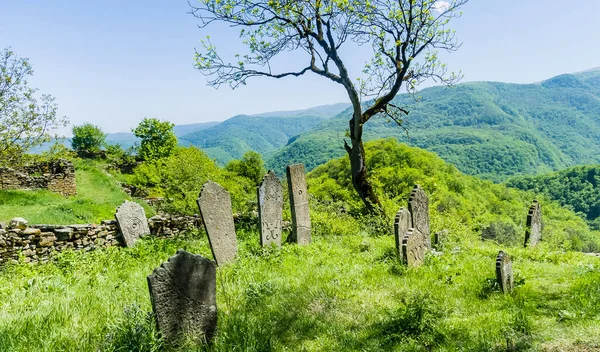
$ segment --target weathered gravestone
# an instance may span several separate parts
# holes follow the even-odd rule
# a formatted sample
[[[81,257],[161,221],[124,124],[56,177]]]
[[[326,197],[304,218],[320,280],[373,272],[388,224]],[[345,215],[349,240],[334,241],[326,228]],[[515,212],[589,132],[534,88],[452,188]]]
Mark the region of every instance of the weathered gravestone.
[[[448,230],[441,230],[443,231],[439,231],[434,234],[434,247],[438,250],[442,250],[444,246],[444,243],[448,235]]]
[[[500,287],[503,293],[510,293],[514,287],[514,283],[512,267],[512,263],[510,258],[507,254],[502,251],[500,251],[497,257],[496,262],[496,272],[497,282]]]
[[[288,165],[286,171],[292,219],[292,227],[291,242],[295,242],[301,245],[309,244],[311,241],[311,224],[307,189],[304,168],[303,164]]]
[[[427,248],[422,235],[417,231],[411,227],[407,232],[403,238],[402,242],[402,246],[403,258],[405,264],[410,267],[415,267],[419,266],[424,262],[425,254]]]
[[[235,228],[233,220],[230,194],[224,188],[211,180],[204,184],[197,202],[208,238],[212,253],[217,265],[221,266],[234,260],[237,253],[237,242]]]
[[[199,255],[195,255],[180,249],[175,256],[171,257],[151,274],[147,278],[153,310],[155,314],[158,328],[166,344],[176,346],[187,340],[205,343],[211,340],[216,329],[217,323],[216,288],[216,266],[212,261]]]
[[[541,241],[542,235],[542,220],[541,207],[538,201],[535,199],[529,209],[526,222],[525,247],[532,247],[536,246],[539,241]]]
[[[265,246],[274,243],[278,246],[281,246],[282,226],[283,196],[282,186],[279,180],[273,171],[269,171],[258,188],[257,191],[258,195],[259,225],[261,235],[260,240],[261,246]]]
[[[402,241],[407,232],[409,228],[412,228],[412,224],[411,215],[407,208],[401,208],[396,214],[395,218],[394,227],[394,234],[397,254],[402,262],[403,260]]]
[[[144,208],[135,202],[125,201],[122,205],[118,207],[115,216],[116,221],[124,242],[127,247],[132,247],[138,239],[146,235],[150,234],[150,231],[145,213]]]
[[[409,198],[408,205],[408,209],[412,217],[412,227],[423,236],[424,243],[427,249],[431,249],[430,229],[429,212],[429,201],[426,193],[419,185],[415,185]]]

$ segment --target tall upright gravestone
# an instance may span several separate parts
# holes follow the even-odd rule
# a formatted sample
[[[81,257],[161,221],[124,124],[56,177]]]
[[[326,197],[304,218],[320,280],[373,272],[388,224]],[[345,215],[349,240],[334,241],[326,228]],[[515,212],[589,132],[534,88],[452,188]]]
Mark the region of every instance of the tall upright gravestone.
[[[144,209],[139,204],[132,202],[126,200],[122,205],[117,208],[115,215],[116,221],[124,242],[127,247],[132,247],[138,239],[151,233],[150,232]]]
[[[402,242],[404,237],[410,228],[412,228],[412,221],[410,212],[405,208],[403,207],[396,213],[394,225],[394,234],[396,247],[396,251],[401,261],[403,261],[403,257]]]
[[[427,249],[431,249],[430,227],[429,214],[429,201],[427,195],[420,185],[415,185],[409,198],[408,205],[408,209],[412,217],[412,227],[423,236],[424,242]]]
[[[541,241],[542,235],[542,220],[541,207],[538,201],[535,199],[529,209],[526,222],[525,247],[532,247],[536,246],[539,241]]]
[[[512,267],[512,263],[510,257],[504,251],[500,251],[497,257],[496,262],[496,272],[497,282],[500,288],[503,293],[509,293],[513,290],[514,286],[514,281]]]
[[[425,257],[425,253],[427,249],[422,234],[418,232],[411,228],[407,232],[403,238],[402,243],[403,260],[406,265],[410,267],[416,267],[421,265],[424,261]]]
[[[157,326],[166,344],[173,346],[177,346],[189,339],[201,343],[210,342],[216,329],[217,323],[216,288],[216,266],[212,261],[199,255],[192,254],[180,249],[175,255],[171,257],[151,274],[147,278],[153,310],[156,317]]]
[[[260,241],[261,246],[265,246],[274,243],[278,246],[281,246],[282,228],[283,194],[282,186],[279,180],[273,171],[269,171],[258,188],[257,190],[259,215]]]
[[[221,266],[234,260],[237,253],[237,242],[235,228],[233,220],[230,194],[222,187],[211,180],[204,184],[197,202],[208,238],[212,253],[217,265]]]
[[[292,236],[291,241],[303,245],[309,244],[311,241],[311,223],[309,206],[308,201],[308,195],[304,168],[303,164],[288,165],[286,171],[292,219]]]

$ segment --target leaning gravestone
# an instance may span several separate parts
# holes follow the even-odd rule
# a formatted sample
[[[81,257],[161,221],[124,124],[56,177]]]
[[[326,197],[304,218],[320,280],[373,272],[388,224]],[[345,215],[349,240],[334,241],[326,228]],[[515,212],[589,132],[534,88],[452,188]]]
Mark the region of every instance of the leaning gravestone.
[[[292,234],[291,241],[303,245],[311,243],[311,223],[306,182],[304,168],[303,164],[288,165],[286,171],[292,219]]]
[[[409,228],[412,228],[412,224],[411,215],[407,208],[401,208],[396,214],[394,225],[394,234],[396,246],[396,250],[401,262],[403,260],[402,241],[407,232]]]
[[[527,217],[526,224],[525,243],[525,247],[532,247],[536,246],[541,239],[542,235],[542,220],[541,207],[538,201],[534,200],[532,205],[530,206]]]
[[[426,193],[419,185],[415,185],[409,198],[408,205],[408,209],[412,217],[412,225],[414,229],[422,235],[427,249],[431,249],[430,229],[429,214],[429,201]]]
[[[204,184],[197,202],[208,238],[212,253],[217,265],[221,266],[234,260],[237,253],[237,242],[235,228],[233,220],[230,194],[224,188],[211,180]]]
[[[187,340],[204,343],[210,342],[216,329],[217,323],[216,288],[216,266],[212,261],[199,255],[195,255],[180,249],[175,255],[171,257],[151,274],[147,278],[153,310],[156,318],[158,328],[166,344],[176,346]]]
[[[421,265],[424,261],[425,253],[427,249],[425,242],[424,244],[423,236],[419,232],[412,228],[407,231],[407,232],[403,238],[402,243],[402,249],[404,262],[407,266],[412,267],[416,267]]]
[[[283,196],[282,186],[279,180],[273,171],[269,171],[258,188],[257,191],[258,195],[259,225],[261,235],[260,240],[261,246],[265,246],[274,243],[278,246],[281,246],[282,226]]]
[[[500,251],[497,257],[496,262],[496,272],[497,282],[501,289],[503,293],[509,293],[513,290],[514,286],[514,281],[513,277],[512,264],[510,257],[502,251]]]
[[[144,209],[138,204],[134,202],[126,201],[118,207],[115,214],[115,218],[125,244],[128,247],[132,247],[138,239],[151,233],[150,232]]]

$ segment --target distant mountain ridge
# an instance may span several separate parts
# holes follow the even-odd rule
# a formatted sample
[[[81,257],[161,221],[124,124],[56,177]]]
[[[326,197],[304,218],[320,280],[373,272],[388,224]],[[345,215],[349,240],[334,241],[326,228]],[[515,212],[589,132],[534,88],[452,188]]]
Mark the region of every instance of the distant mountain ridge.
[[[406,118],[407,135],[402,129],[382,116],[376,116],[365,125],[364,140],[393,137],[399,140],[434,152],[466,173],[497,181],[519,174],[537,174],[575,165],[600,162],[600,70],[596,69],[574,74],[560,75],[536,84],[515,84],[495,82],[473,82],[459,84],[453,87],[434,87],[423,89],[419,94],[422,98],[417,102],[407,94],[397,96],[394,103],[408,107],[410,113]],[[303,133],[286,146],[269,156],[267,163],[270,168],[279,169],[290,163],[304,162],[309,170],[335,157],[344,156],[343,142],[350,111],[323,122],[310,131]]]

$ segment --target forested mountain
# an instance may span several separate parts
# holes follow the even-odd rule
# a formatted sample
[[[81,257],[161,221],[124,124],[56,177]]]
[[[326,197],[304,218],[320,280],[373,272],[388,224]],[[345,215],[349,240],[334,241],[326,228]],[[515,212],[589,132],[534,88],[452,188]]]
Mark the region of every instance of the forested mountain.
[[[591,166],[578,166],[547,174],[536,176],[530,176],[518,177],[508,180],[507,185],[524,190],[531,190],[537,193],[546,195],[550,199],[558,201],[563,206],[570,208],[582,216],[593,228],[600,229],[600,165],[595,165]]]
[[[600,68],[579,73],[561,75],[536,84],[515,84],[492,82],[475,82],[459,84],[453,87],[433,87],[422,90],[418,99],[405,94],[397,97],[394,103],[408,107],[410,113],[404,120],[408,133],[383,117],[378,115],[365,125],[365,141],[385,137],[395,137],[399,140],[434,152],[466,173],[497,181],[518,174],[538,174],[574,165],[600,163]],[[346,111],[335,118],[325,121],[311,131],[292,138],[287,146],[269,156],[267,165],[274,169],[280,169],[288,163],[304,162],[309,170],[335,157],[344,155],[343,143],[350,112]]]
[[[286,145],[290,138],[311,129],[347,108],[349,104],[334,104],[296,111],[274,112],[255,115],[239,115],[231,118],[211,128],[180,136],[180,143],[184,144],[188,143],[200,147],[210,156],[215,159],[221,164],[226,164],[229,160],[241,158],[246,151],[253,150],[263,154],[268,154]]]

